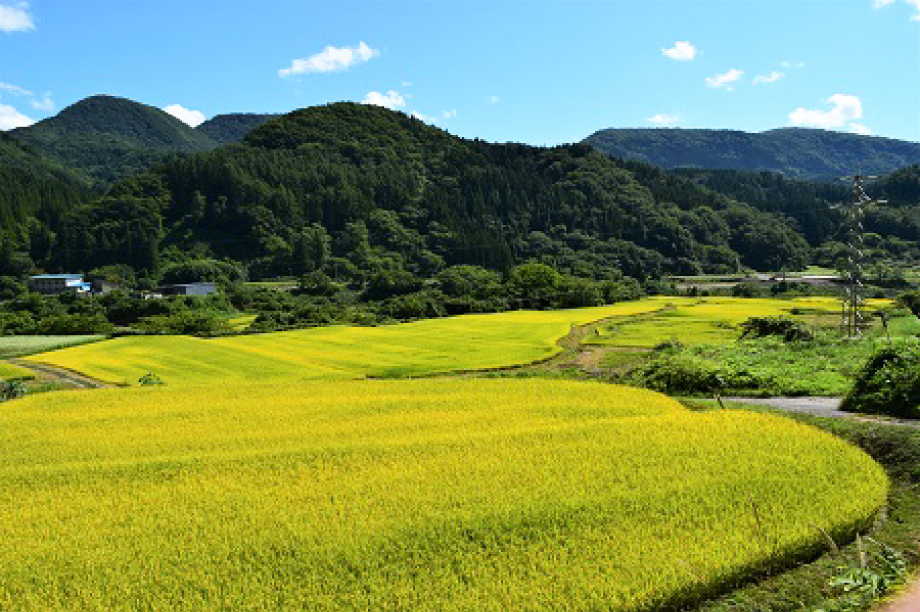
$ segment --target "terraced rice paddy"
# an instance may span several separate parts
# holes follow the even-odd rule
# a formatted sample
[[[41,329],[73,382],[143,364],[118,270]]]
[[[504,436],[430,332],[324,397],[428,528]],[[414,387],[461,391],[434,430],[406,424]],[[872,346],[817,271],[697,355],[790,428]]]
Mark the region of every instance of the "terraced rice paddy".
[[[692,413],[659,394],[617,386],[556,380],[426,379],[223,384],[64,392],[31,397],[3,406],[0,422],[0,610],[640,610],[676,604],[825,546],[821,529],[840,539],[868,521],[886,497],[887,481],[880,467],[859,451],[833,437],[783,419],[741,412]]]
[[[213,339],[157,336],[124,337],[100,343],[35,356],[34,360],[78,371],[108,382],[130,384],[148,372],[154,372],[169,385],[304,380],[373,377],[395,377],[503,367],[536,361],[550,357],[559,351],[556,341],[570,331],[571,327],[615,315],[627,316],[657,310],[665,305],[665,299],[652,299],[603,307],[549,312],[520,311],[485,315],[471,315],[380,327],[332,327]]]
[[[673,297],[667,299],[669,307],[652,315],[634,317],[613,322],[599,330],[599,335],[587,341],[591,344],[614,346],[651,348],[663,342],[676,339],[687,345],[728,343],[737,340],[741,332],[739,325],[750,317],[789,316],[814,324],[839,321],[840,301],[831,297],[808,297],[789,300],[722,297],[688,298]],[[889,300],[867,300],[867,309],[879,308],[891,305]]]

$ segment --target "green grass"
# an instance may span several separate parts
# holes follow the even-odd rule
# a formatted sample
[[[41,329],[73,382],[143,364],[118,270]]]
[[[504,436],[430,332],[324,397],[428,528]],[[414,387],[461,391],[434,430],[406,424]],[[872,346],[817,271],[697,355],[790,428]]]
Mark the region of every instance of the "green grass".
[[[70,346],[75,346],[104,340],[106,337],[102,335],[73,335],[69,336],[0,336],[0,359],[30,355],[59,349]]]
[[[822,530],[842,540],[869,523],[888,492],[887,477],[864,453],[834,437],[785,419],[739,411],[689,412],[674,401],[651,392],[595,383],[530,380],[427,379],[115,389],[47,394],[12,402],[0,412],[0,607],[4,610],[264,610],[547,611],[672,609],[820,552],[825,546]]]

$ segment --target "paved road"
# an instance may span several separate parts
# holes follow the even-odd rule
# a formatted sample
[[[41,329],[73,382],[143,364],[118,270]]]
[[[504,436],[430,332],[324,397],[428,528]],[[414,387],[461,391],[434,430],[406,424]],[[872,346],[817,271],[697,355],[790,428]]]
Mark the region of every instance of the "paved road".
[[[761,398],[725,397],[723,401],[762,405],[792,412],[796,412],[828,417],[845,418],[916,428],[920,428],[920,421],[914,420],[905,420],[852,413],[839,410],[841,398],[831,397],[783,397]],[[920,608],[916,611],[920,612]]]

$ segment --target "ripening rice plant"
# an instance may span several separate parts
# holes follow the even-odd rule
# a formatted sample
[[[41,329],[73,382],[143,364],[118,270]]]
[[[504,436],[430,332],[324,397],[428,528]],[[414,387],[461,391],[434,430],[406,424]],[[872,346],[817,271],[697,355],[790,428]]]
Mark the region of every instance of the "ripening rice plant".
[[[625,316],[660,309],[664,303],[660,298],[601,307],[547,312],[521,311],[493,314],[469,315],[379,327],[327,327],[266,334],[208,339],[179,336],[134,336],[38,355],[31,359],[81,372],[102,380],[122,384],[132,384],[148,372],[154,372],[170,386],[189,384],[358,378],[366,376],[395,377],[505,367],[533,362],[553,356],[560,350],[556,344],[572,327],[615,315]]]
[[[745,412],[691,413],[663,395],[625,387],[554,380],[429,379],[402,381],[334,381],[122,389],[47,394],[9,403],[0,416],[0,610],[526,610],[530,611],[671,609],[732,583],[818,551],[825,545],[822,530],[841,541],[869,522],[886,499],[887,483],[883,470],[859,450],[828,434],[784,419]]]

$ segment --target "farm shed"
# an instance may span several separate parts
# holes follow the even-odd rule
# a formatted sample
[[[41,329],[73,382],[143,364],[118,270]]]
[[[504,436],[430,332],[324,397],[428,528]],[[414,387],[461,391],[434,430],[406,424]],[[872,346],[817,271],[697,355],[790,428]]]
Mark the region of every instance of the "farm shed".
[[[208,295],[216,291],[216,285],[212,282],[199,282],[197,283],[192,283],[165,285],[158,288],[157,292],[163,296],[177,295],[186,296],[203,296]]]

